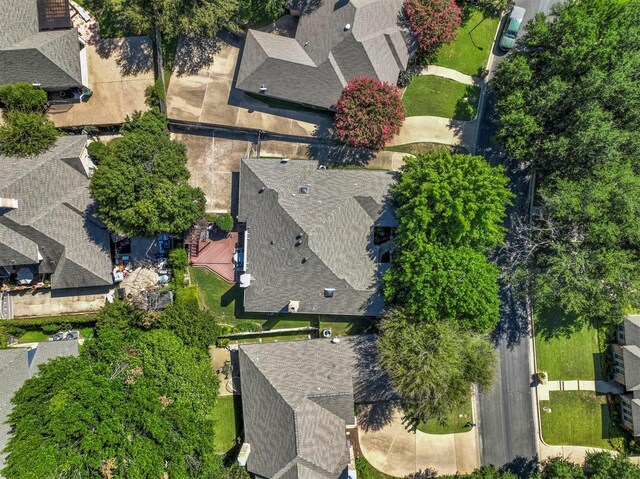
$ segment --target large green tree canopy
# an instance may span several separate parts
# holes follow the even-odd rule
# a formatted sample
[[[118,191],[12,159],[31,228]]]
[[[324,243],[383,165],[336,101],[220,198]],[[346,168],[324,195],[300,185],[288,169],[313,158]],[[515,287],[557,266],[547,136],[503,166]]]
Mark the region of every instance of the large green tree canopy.
[[[414,415],[421,420],[432,418],[442,419],[450,412],[471,400],[471,383],[477,383],[484,387],[490,387],[494,379],[497,357],[491,345],[486,339],[453,326],[442,323],[425,323],[418,321],[406,310],[397,309],[389,311],[383,318],[380,325],[381,335],[377,343],[380,364],[388,373],[404,404],[408,406]]]
[[[189,173],[186,167],[186,150],[184,146],[170,139],[165,117],[155,109],[145,113],[137,113],[122,126],[123,138],[115,140],[100,150],[99,165],[91,180],[91,192],[97,203],[97,214],[110,230],[130,235],[150,236],[159,232],[181,234],[204,216],[205,200],[203,191],[188,184]]]
[[[514,242],[511,268],[517,273],[513,277],[533,281],[537,301],[563,309],[581,319],[619,320],[627,310],[640,307],[637,297],[640,252],[638,240],[638,223],[640,216],[640,182],[638,178],[640,163],[640,76],[640,1],[609,2],[585,0],[578,2],[561,2],[555,5],[551,20],[540,15],[528,26],[522,49],[500,64],[492,85],[497,94],[497,109],[502,127],[498,136],[510,155],[535,169],[539,189],[531,228],[522,230],[520,245]]]
[[[506,206],[510,203],[512,195],[507,186],[508,180],[501,167],[492,167],[481,157],[443,152],[438,152],[406,159],[398,183],[391,191],[399,224],[395,237],[396,252],[393,266],[384,276],[384,293],[387,303],[401,305],[424,321],[450,321],[464,328],[483,333],[488,333],[499,320],[498,269],[487,261],[486,254],[503,241],[505,230],[503,224]]]
[[[214,425],[210,413],[217,396],[218,382],[205,356],[187,346],[168,329],[141,330],[145,314],[126,304],[117,302],[106,307],[99,315],[95,339],[89,340],[79,356],[57,359],[41,367],[40,374],[26,382],[13,398],[14,408],[9,420],[14,430],[6,449],[9,454],[3,474],[7,478],[33,479],[45,477],[132,478],[204,478],[220,477],[221,461],[213,446]]]

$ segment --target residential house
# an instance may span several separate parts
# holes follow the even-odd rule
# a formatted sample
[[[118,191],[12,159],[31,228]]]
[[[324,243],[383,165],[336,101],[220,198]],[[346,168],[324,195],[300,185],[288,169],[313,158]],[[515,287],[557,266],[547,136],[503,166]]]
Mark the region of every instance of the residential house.
[[[40,155],[23,158],[0,156],[0,169],[2,176],[0,187],[0,282],[5,290],[12,284],[19,287],[50,286],[53,293],[60,296],[72,290],[74,295],[99,291],[106,292],[112,285],[112,265],[108,232],[105,226],[93,216],[94,204],[88,188],[91,166],[86,147],[87,138],[83,135],[61,137],[52,148]]]
[[[10,427],[6,422],[12,408],[11,400],[16,391],[30,378],[36,374],[39,366],[54,358],[66,356],[78,356],[79,352],[77,339],[68,341],[46,342],[37,343],[31,349],[23,348],[10,348],[0,350],[0,398],[0,470],[4,465],[6,455],[2,454],[10,435]]]
[[[376,367],[374,338],[370,336],[351,336],[334,340],[323,339],[255,344],[244,344],[239,347],[240,377],[241,382],[245,451],[250,451],[246,463],[247,469],[258,478],[281,479],[331,479],[355,477],[353,454],[349,437],[355,427],[354,404],[383,402],[396,399],[387,375]]]
[[[256,30],[248,30],[236,83],[237,88],[245,91],[325,109],[331,109],[336,102],[347,83],[359,76],[371,77],[396,85],[400,71],[406,69],[413,50],[411,36],[404,24],[402,12],[403,0],[295,0],[290,3],[292,17],[288,18],[290,27],[286,29],[275,28],[272,33]]]
[[[242,159],[240,170],[239,205],[238,220],[243,231],[244,259],[240,281],[244,294],[244,306],[247,311],[372,316],[380,315],[384,305],[380,289],[381,276],[391,264],[394,232],[397,222],[387,194],[397,178],[393,172],[361,169],[327,169],[314,160]]]
[[[614,361],[614,379],[625,387],[627,393],[621,396],[621,416],[623,425],[631,431],[634,436],[640,436],[640,315],[629,315],[618,327],[616,336],[617,342],[612,346]]]
[[[69,0],[0,0],[0,78],[0,85],[24,82],[40,86],[47,91],[57,92],[75,88],[88,87],[88,79],[85,47],[76,29],[72,27],[69,9]]]

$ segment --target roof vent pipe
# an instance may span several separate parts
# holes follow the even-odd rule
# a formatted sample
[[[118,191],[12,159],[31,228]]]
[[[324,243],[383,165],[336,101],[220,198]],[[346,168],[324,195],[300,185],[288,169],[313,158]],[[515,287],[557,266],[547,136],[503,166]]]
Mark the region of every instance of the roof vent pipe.
[[[347,23],[349,24],[346,24],[344,29],[345,31],[349,31],[351,28],[351,24]]]

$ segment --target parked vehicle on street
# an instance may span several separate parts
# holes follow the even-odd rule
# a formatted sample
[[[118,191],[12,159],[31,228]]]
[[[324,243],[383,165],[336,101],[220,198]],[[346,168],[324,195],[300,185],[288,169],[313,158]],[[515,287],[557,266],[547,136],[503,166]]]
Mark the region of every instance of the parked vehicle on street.
[[[523,22],[526,11],[523,7],[514,6],[511,11],[508,19],[500,39],[499,46],[501,50],[506,51],[510,50],[515,46],[518,33]]]

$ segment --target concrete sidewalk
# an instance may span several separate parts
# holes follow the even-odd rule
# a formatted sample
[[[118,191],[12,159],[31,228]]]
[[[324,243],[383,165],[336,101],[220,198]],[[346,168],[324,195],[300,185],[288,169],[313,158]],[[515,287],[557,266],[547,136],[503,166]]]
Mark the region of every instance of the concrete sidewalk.
[[[393,146],[425,142],[452,145],[461,145],[469,151],[473,153],[475,149],[475,140],[478,124],[478,120],[467,121],[453,120],[446,118],[430,116],[413,116],[406,118],[400,132],[387,146]]]
[[[428,75],[441,77],[453,80],[463,84],[481,87],[484,82],[481,78],[464,74],[456,70],[434,65],[429,65],[421,70],[420,75]]]
[[[537,386],[538,394],[538,401],[549,400],[549,391],[593,391],[602,394],[622,394],[625,392],[623,387],[614,381],[609,381],[609,382],[600,380],[594,381],[572,380],[559,380],[555,381],[549,381],[545,384],[541,384]]]
[[[421,470],[433,468],[441,475],[453,475],[457,473],[467,473],[471,472],[480,466],[477,430],[473,430],[465,433],[453,434],[431,435],[415,430],[405,419],[401,409],[396,408],[389,423],[380,429],[376,430],[367,430],[361,426],[359,430],[359,442],[363,454],[373,467],[386,474],[398,477],[403,477]]]

